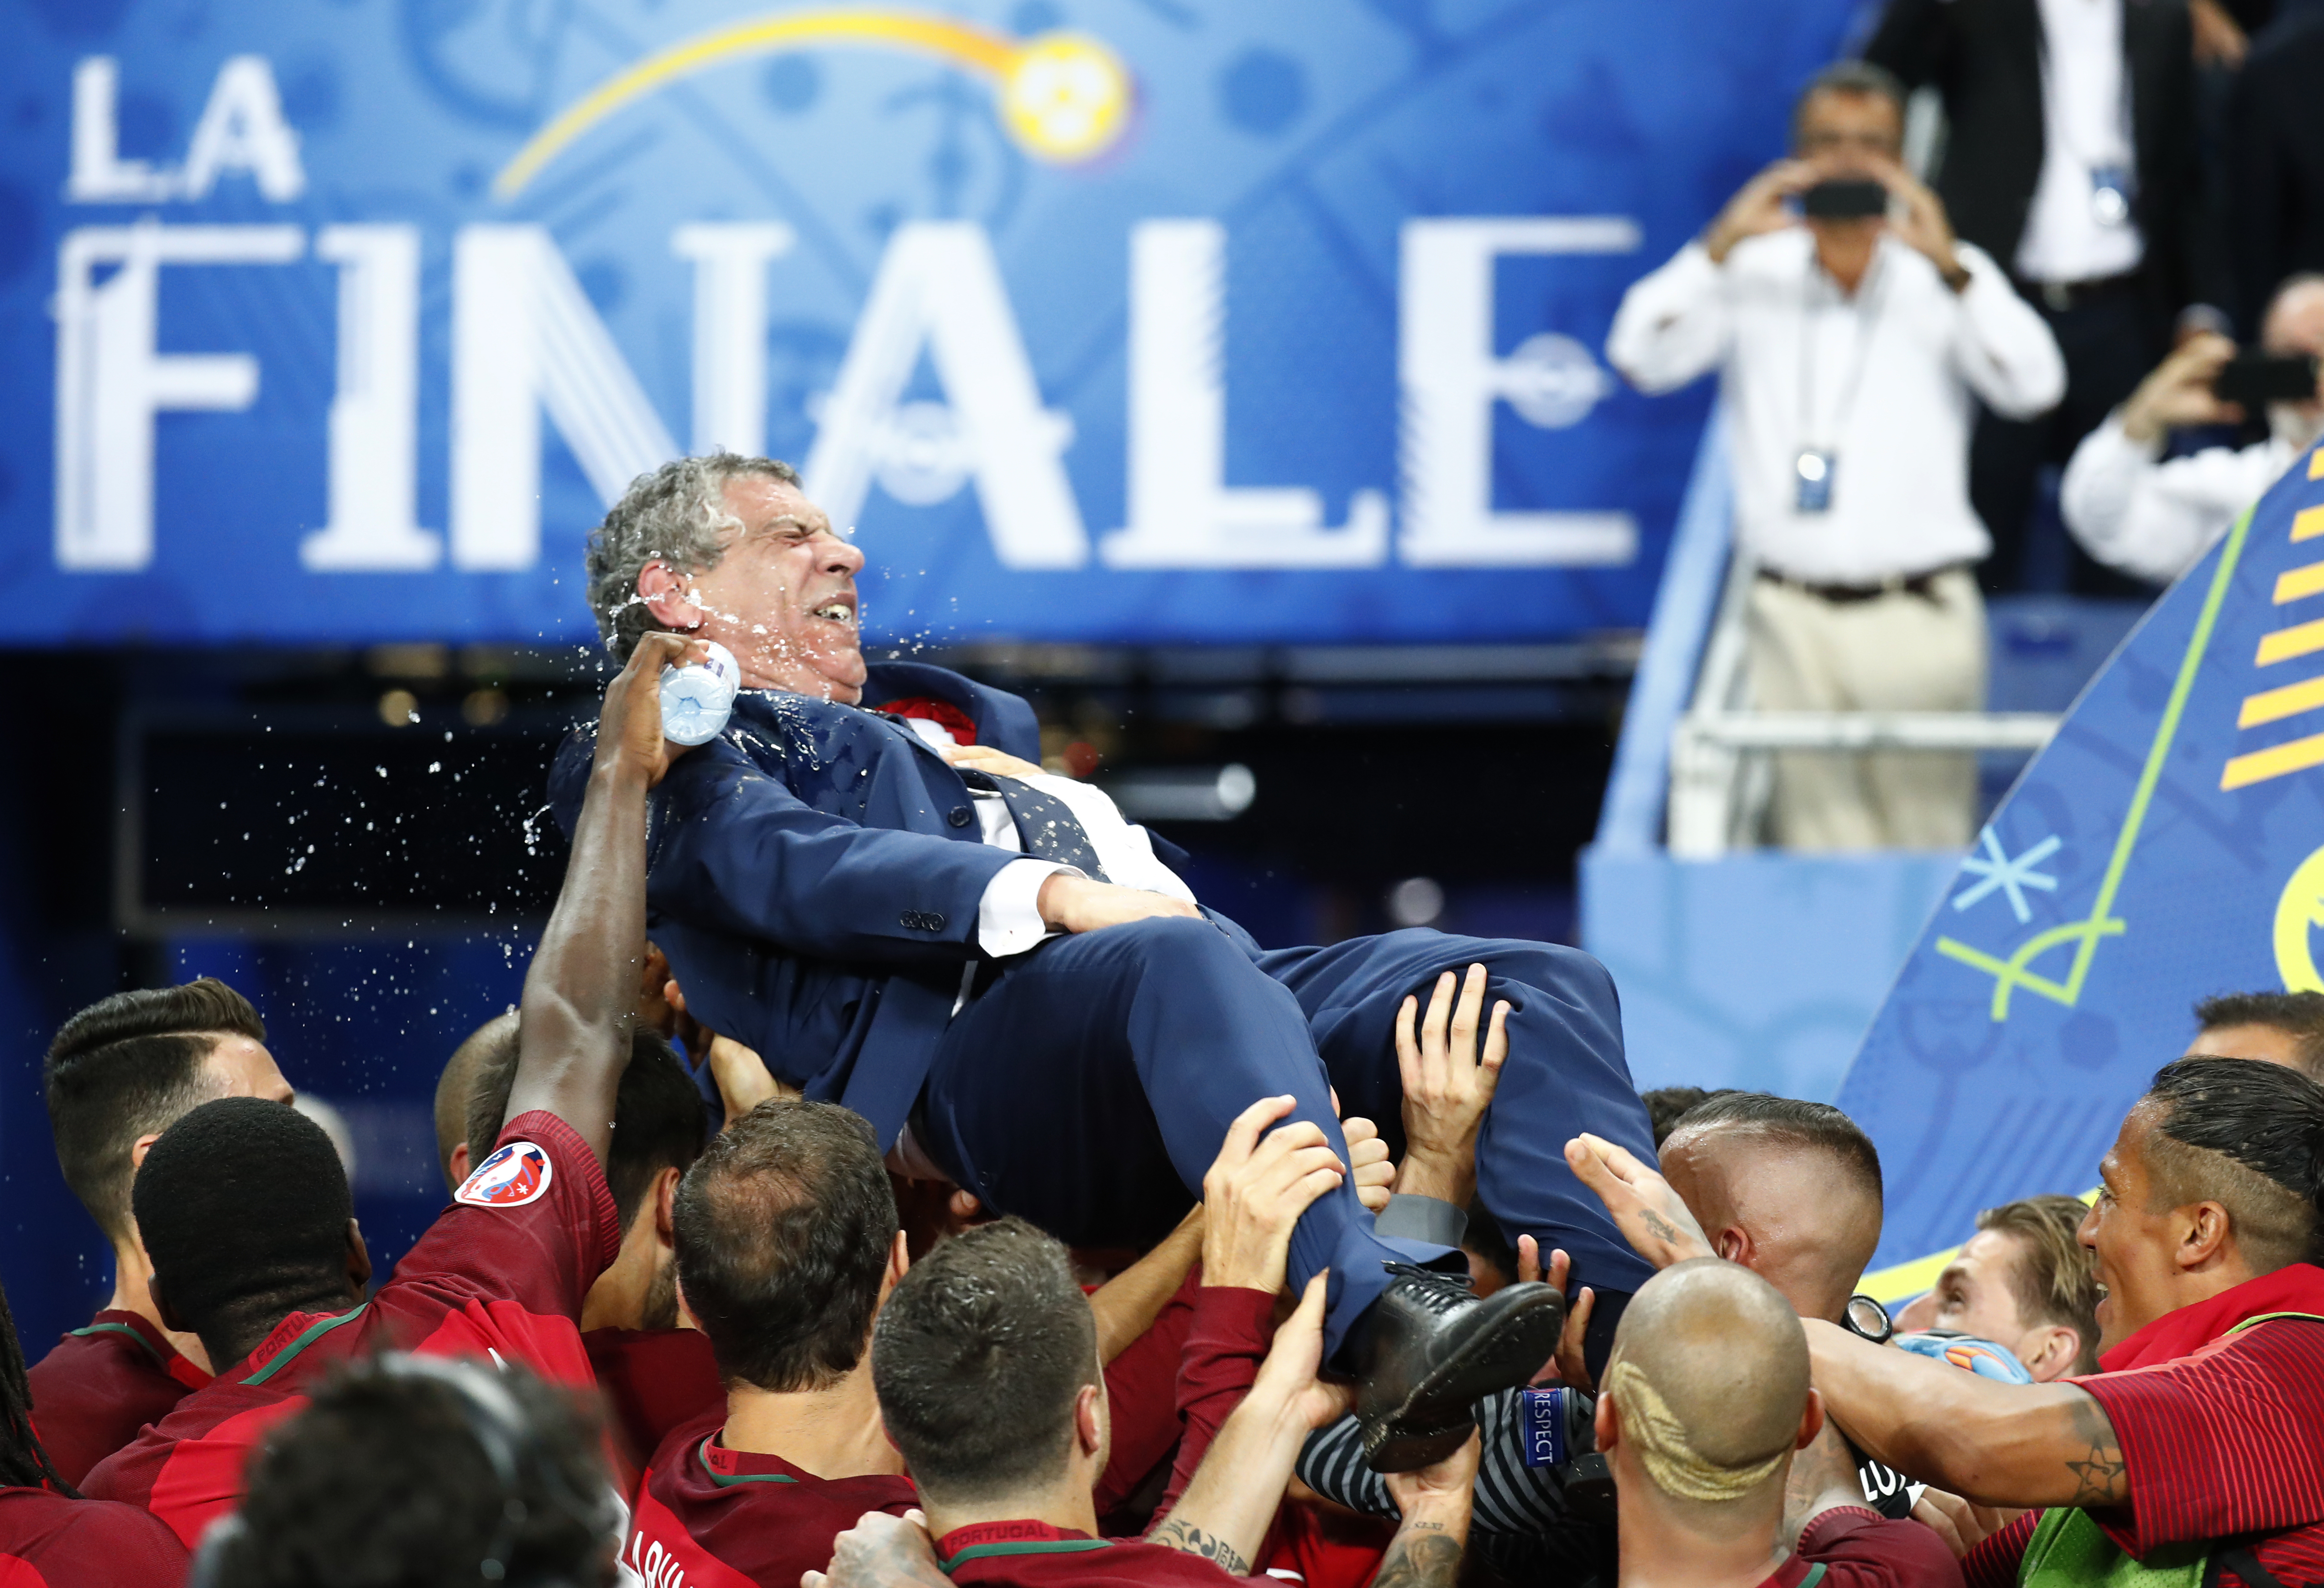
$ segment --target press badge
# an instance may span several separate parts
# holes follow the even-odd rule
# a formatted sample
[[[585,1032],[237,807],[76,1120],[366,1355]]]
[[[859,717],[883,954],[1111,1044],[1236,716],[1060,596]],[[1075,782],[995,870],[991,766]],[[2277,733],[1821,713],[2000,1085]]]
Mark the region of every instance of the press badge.
[[[1796,483],[1795,510],[1801,513],[1821,513],[1830,510],[1835,456],[1830,450],[1803,449],[1797,455],[1795,462]]]
[[[2126,166],[2107,165],[2090,168],[2093,216],[2101,225],[2116,226],[2126,224],[2130,217],[2131,173]]]
[[[1527,1388],[1520,1391],[1524,1464],[1529,1468],[1563,1466],[1568,1459],[1565,1400],[1570,1391],[1563,1385],[1543,1390]]]

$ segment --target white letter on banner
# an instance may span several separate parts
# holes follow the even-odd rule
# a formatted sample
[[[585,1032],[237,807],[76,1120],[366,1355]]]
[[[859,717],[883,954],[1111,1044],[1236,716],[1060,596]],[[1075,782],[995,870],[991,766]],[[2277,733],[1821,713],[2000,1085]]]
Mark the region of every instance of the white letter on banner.
[[[69,201],[82,203],[132,203],[166,200],[178,192],[174,171],[157,170],[143,161],[118,158],[116,106],[117,65],[114,58],[96,55],[78,61],[73,77],[70,170],[65,193]]]
[[[189,143],[182,185],[183,196],[192,199],[207,197],[220,173],[235,169],[251,171],[261,195],[274,203],[295,201],[304,191],[305,179],[299,154],[299,136],[284,121],[274,78],[265,58],[249,55],[231,58],[223,65]]]
[[[804,474],[807,493],[843,528],[859,516],[875,469],[885,482],[910,480],[908,501],[939,500],[950,491],[929,489],[931,481],[972,473],[998,560],[1010,568],[1076,568],[1088,560],[1088,539],[1059,456],[1073,436],[1070,418],[1045,408],[986,234],[972,223],[911,223],[899,227],[889,245],[833,390],[825,399]],[[925,346],[949,403],[949,412],[899,419],[899,401]],[[930,417],[945,419],[941,435],[912,433]]]
[[[296,226],[164,226],[150,217],[126,227],[88,227],[68,232],[60,247],[57,317],[55,551],[60,568],[78,571],[135,571],[153,559],[154,417],[162,410],[241,410],[254,402],[259,388],[258,363],[246,353],[161,354],[156,341],[160,267],[166,265],[288,263],[303,255],[304,234]],[[94,280],[97,266],[120,265],[101,285]]]
[[[1402,388],[1402,559],[1420,566],[1530,566],[1625,564],[1636,555],[1637,525],[1628,513],[1560,511],[1496,513],[1491,507],[1492,415],[1497,399],[1534,395],[1541,372],[1530,361],[1498,359],[1494,353],[1494,266],[1502,254],[1625,253],[1639,247],[1639,228],[1628,217],[1421,219],[1405,224],[1401,238],[1399,372]]]
[[[610,506],[636,477],[679,453],[545,228],[528,225],[478,225],[460,228],[454,243],[451,536],[453,564],[466,570],[521,570],[537,562],[540,546],[540,409],[545,407],[599,498]]]
[[[1131,235],[1128,486],[1128,527],[1105,537],[1101,553],[1107,565],[1120,567],[1367,567],[1387,559],[1388,513],[1386,497],[1377,491],[1355,491],[1343,528],[1325,528],[1319,493],[1305,488],[1230,488],[1224,485],[1226,430],[1223,348],[1226,231],[1213,220],[1168,220],[1139,223]]]
[[[416,524],[419,288],[421,243],[417,227],[393,225],[351,225],[327,227],[316,237],[316,254],[339,265],[337,391],[329,411],[328,521],[326,528],[304,539],[300,554],[303,565],[314,571],[424,570],[436,566],[442,556],[441,537]]]
[[[796,241],[792,228],[779,223],[703,223],[680,225],[671,237],[674,254],[694,262],[693,448],[697,455],[723,449],[756,456],[765,452],[768,304],[765,272],[769,262],[788,252]]]

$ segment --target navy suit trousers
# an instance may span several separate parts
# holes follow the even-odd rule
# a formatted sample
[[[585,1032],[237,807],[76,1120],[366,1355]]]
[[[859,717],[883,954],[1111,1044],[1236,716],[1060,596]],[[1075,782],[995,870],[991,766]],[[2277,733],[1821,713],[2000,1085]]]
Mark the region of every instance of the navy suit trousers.
[[[1653,1160],[1649,1127],[1623,1062],[1612,986],[1596,962],[1572,950],[1517,941],[1465,939],[1419,929],[1323,947],[1263,952],[1231,922],[1159,918],[1053,940],[1016,959],[946,1027],[922,1097],[916,1127],[931,1153],[993,1209],[1023,1216],[1076,1245],[1144,1244],[1162,1235],[1186,1210],[1235,1115],[1262,1096],[1295,1096],[1294,1119],[1314,1120],[1341,1146],[1331,1088],[1349,1113],[1368,1115],[1400,1149],[1400,1080],[1391,1034],[1397,1005],[1447,968],[1486,963],[1489,998],[1510,1000],[1510,1052],[1479,1144],[1480,1191],[1511,1238],[1526,1233],[1573,1256],[1573,1283],[1634,1291],[1650,1273],[1563,1161],[1563,1142],[1587,1129]],[[1389,1282],[1382,1263],[1443,1256],[1443,1249],[1379,1238],[1348,1181],[1310,1207],[1293,1235],[1289,1280],[1297,1288],[1320,1269],[1331,1270],[1327,1350]]]

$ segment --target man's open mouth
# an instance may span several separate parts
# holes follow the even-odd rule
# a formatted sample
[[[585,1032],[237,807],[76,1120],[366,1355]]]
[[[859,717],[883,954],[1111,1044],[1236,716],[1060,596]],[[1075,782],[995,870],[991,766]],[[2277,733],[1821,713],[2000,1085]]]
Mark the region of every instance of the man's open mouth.
[[[830,601],[813,610],[812,616],[852,628],[855,626],[857,620],[856,609],[853,603],[844,601]]]

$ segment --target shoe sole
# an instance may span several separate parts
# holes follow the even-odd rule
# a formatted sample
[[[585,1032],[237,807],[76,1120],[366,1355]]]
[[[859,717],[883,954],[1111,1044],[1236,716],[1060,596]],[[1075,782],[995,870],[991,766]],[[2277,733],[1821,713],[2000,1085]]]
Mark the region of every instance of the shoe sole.
[[[1415,1471],[1446,1458],[1464,1442],[1474,1426],[1473,1403],[1489,1394],[1526,1383],[1555,1351],[1565,1318],[1564,1298],[1553,1291],[1531,1305],[1512,1310],[1471,1339],[1419,1382],[1394,1411],[1373,1425],[1365,1441],[1366,1464],[1376,1473]]]

